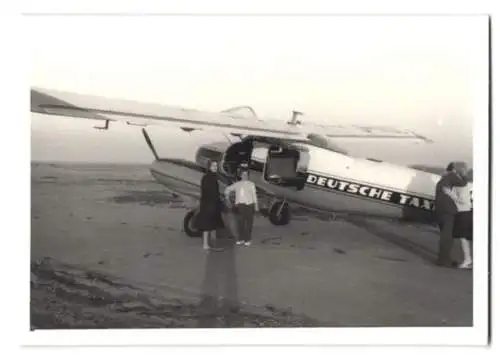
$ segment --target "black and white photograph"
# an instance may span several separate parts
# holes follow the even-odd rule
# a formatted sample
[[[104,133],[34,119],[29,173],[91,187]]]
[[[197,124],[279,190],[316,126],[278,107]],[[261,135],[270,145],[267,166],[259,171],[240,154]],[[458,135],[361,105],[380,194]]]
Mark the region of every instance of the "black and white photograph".
[[[185,330],[163,338],[167,343],[223,343],[237,341],[252,344],[272,341],[274,330],[318,331],[317,336],[307,331],[295,341],[362,343],[356,339],[347,340],[340,332],[362,329],[372,341],[393,342],[382,334],[397,327],[402,337],[394,343],[462,344],[459,335],[472,345],[487,343],[488,303],[488,99],[489,17],[485,15],[203,15],[128,16],[31,14],[23,19],[31,30],[28,55],[30,98],[30,236],[29,337],[32,342],[58,344],[60,330],[76,345],[75,330],[135,330],[138,335],[130,341],[153,341],[147,330]],[[237,329],[255,330],[234,341]],[[189,330],[208,334],[189,339]],[[85,341],[104,341],[97,332]],[[439,338],[447,329],[456,334]],[[281,334],[283,343],[295,342]]]

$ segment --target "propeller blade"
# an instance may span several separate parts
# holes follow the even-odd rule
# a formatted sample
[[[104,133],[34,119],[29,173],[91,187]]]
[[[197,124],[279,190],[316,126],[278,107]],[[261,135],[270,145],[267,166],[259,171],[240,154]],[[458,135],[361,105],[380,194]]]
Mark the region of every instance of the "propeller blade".
[[[142,132],[148,145],[154,156],[156,160],[158,160],[160,159],[157,153],[149,135],[145,129],[146,128],[142,128]]]

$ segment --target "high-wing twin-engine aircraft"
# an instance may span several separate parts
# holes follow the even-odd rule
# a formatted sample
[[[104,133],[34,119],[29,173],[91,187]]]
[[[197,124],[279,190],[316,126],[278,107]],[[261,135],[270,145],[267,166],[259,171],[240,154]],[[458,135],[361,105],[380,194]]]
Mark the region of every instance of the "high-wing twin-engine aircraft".
[[[219,161],[218,175],[221,189],[236,180],[238,168],[245,163],[250,171],[250,179],[254,181],[259,191],[271,199],[267,211],[270,222],[275,225],[287,225],[291,219],[289,204],[296,204],[316,211],[392,218],[425,223],[433,221],[434,194],[439,175],[373,159],[352,157],[334,144],[334,139],[354,139],[373,141],[394,140],[431,142],[431,140],[408,130],[401,130],[390,127],[302,124],[296,111],[289,122],[272,122],[259,119],[251,107],[239,107],[220,112],[208,112],[94,96],[37,88],[31,88],[31,112],[104,121],[104,126],[97,129],[108,129],[111,122],[119,121],[142,127],[142,131],[155,159],[150,168],[153,178],[172,192],[196,199],[200,198],[200,182],[210,159]],[[198,148],[194,162],[174,157],[160,158],[145,128],[154,125],[165,125],[176,126],[187,132],[202,130],[215,130],[239,140],[223,146],[205,145]],[[196,208],[189,211],[184,218],[184,230],[190,236],[200,236],[193,220],[197,212]],[[247,110],[248,115],[242,115],[242,110]]]

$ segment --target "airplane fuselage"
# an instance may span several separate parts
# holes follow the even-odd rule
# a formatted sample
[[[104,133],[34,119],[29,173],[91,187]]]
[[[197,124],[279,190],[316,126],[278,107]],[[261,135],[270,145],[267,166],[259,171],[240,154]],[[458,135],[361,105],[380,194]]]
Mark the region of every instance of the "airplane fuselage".
[[[269,219],[274,225],[284,225],[290,221],[289,202],[321,211],[393,218],[427,222],[434,220],[434,191],[440,176],[431,173],[379,161],[352,157],[335,146],[333,139],[412,140],[430,140],[411,131],[404,131],[387,127],[311,125],[302,125],[295,112],[292,120],[286,124],[268,123],[256,117],[254,111],[251,117],[239,115],[232,109],[219,113],[88,95],[69,92],[31,88],[31,112],[49,115],[82,118],[105,121],[105,126],[98,129],[108,129],[111,122],[120,122],[141,127],[147,143],[156,159],[151,168],[151,172],[155,179],[171,191],[196,199],[200,198],[200,183],[209,159],[219,161],[218,177],[222,189],[236,179],[241,165],[246,164],[250,170],[250,176],[259,190],[275,199],[270,206]],[[205,146],[198,149],[195,161],[159,157],[144,127],[154,124],[166,124],[175,125],[185,132],[213,130],[236,137],[241,140],[219,148]],[[187,214],[185,222],[195,216],[192,212]]]
[[[433,222],[434,192],[439,176],[434,174],[388,163],[356,158],[309,144],[291,144],[300,147],[301,151],[298,167],[305,179],[304,186],[299,189],[292,187],[286,187],[266,181],[264,175],[268,151],[268,147],[264,146],[253,148],[251,156],[250,178],[260,191],[272,197],[284,200],[314,210],[337,213],[346,213],[406,220],[420,222]],[[200,184],[207,161],[211,159],[221,161],[226,149],[207,146],[200,148],[196,162],[168,159],[156,160],[151,167],[151,173],[158,182],[174,192],[194,198],[199,198]],[[228,183],[222,175],[220,183],[222,191]]]

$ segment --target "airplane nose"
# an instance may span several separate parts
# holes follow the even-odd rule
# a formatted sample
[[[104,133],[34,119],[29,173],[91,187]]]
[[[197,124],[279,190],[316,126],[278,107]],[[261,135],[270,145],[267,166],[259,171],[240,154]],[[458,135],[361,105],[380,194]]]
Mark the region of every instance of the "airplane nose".
[[[156,160],[154,161],[153,161],[149,167],[149,170],[152,175],[155,176],[155,172],[156,174],[160,169],[160,161]]]

